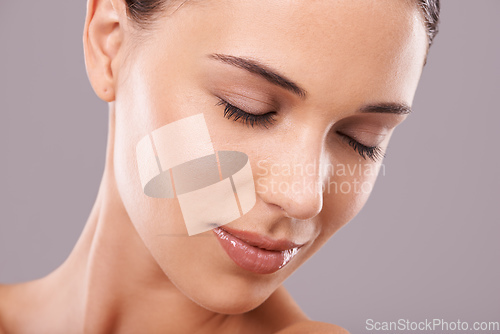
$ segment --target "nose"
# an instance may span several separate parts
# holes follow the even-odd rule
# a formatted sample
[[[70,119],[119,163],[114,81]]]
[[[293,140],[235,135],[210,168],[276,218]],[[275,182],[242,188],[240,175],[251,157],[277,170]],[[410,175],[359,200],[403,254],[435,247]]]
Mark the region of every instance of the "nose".
[[[301,220],[308,220],[318,215],[323,207],[323,199],[322,182],[323,178],[321,166],[326,162],[322,141],[319,135],[306,132],[298,136],[289,136],[285,147],[276,150],[270,159],[258,162],[257,193],[265,203],[282,207],[285,216]]]

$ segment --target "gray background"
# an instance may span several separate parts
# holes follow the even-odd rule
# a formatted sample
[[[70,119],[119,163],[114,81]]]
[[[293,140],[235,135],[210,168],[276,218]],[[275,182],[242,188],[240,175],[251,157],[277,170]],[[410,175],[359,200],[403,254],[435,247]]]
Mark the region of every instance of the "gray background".
[[[357,217],[330,240],[328,244],[285,283],[302,308],[314,319],[337,323],[356,333],[364,333],[365,320],[396,321],[400,318],[416,321],[439,318],[449,321],[500,321],[500,214],[499,140],[500,112],[497,102],[500,91],[500,20],[500,0],[443,0],[441,31],[432,48],[414,103],[415,112],[395,133],[385,161],[386,175],[381,175],[367,205]],[[85,72],[81,39],[86,7],[85,1],[2,1],[0,5],[0,108],[1,112],[0,217],[0,282],[8,283],[34,279],[46,275],[65,260],[80,234],[95,199],[104,164],[107,123],[107,105],[98,99],[92,91]]]

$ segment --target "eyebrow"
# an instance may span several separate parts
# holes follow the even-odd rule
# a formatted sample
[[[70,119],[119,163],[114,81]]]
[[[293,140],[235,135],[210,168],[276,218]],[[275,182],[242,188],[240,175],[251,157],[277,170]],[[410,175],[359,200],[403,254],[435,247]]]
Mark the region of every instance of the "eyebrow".
[[[302,98],[306,98],[307,91],[291,80],[280,74],[276,71],[258,61],[252,59],[230,55],[215,53],[207,55],[208,57],[239,68],[246,70],[251,73],[256,74],[273,84],[292,92]],[[379,104],[363,106],[359,111],[363,113],[386,113],[402,115],[409,114],[413,111],[408,105],[400,103],[379,103]]]
[[[412,109],[408,105],[401,103],[381,103],[379,104],[371,105],[367,105],[360,108],[360,112],[365,113],[387,113],[401,115],[406,115],[411,113]]]
[[[237,67],[246,70],[251,73],[256,74],[273,84],[281,87],[295,94],[302,98],[305,98],[307,94],[305,89],[301,88],[300,86],[271,68],[255,60],[246,58],[229,55],[215,53],[213,54],[209,54],[208,57]]]

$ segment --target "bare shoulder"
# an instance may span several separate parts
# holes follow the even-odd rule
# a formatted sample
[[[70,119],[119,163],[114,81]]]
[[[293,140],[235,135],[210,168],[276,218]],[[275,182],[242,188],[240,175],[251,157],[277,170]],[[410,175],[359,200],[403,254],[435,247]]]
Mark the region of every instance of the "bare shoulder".
[[[15,333],[19,332],[16,325],[20,322],[18,316],[22,314],[26,314],[26,310],[32,301],[29,288],[31,287],[31,282],[23,282],[25,283],[4,284],[0,284],[0,334]]]
[[[316,321],[306,320],[308,321],[302,321],[294,324],[276,333],[277,334],[303,334],[307,333],[316,334],[350,334],[347,330],[339,326],[327,323]]]
[[[0,284],[0,334],[6,334],[9,327],[7,321],[10,316],[8,312],[13,310],[16,304],[14,301],[15,291],[17,286],[14,284]]]
[[[0,334],[37,333],[53,333],[54,331],[44,329],[47,323],[46,319],[54,318],[52,312],[53,308],[52,300],[57,299],[57,297],[42,278],[34,280],[7,284],[0,284]]]
[[[8,300],[8,289],[6,285],[2,284],[0,284],[0,334],[6,334],[5,326],[4,321],[5,308],[6,306],[5,305]]]

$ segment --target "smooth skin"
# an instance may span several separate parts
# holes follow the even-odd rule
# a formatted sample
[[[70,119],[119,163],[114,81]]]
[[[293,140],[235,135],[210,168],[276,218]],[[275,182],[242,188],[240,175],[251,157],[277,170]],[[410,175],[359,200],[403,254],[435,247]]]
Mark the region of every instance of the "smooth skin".
[[[399,104],[411,106],[427,53],[427,39],[422,17],[414,1],[398,0],[313,1],[309,0],[195,0],[174,3],[146,30],[139,29],[127,18],[124,0],[89,0],[83,39],[87,72],[96,94],[109,104],[109,131],[105,170],[95,204],[80,239],[66,261],[48,276],[26,283],[0,286],[0,333],[23,333],[347,333],[338,326],[312,321],[301,311],[282,285],[284,280],[359,212],[369,196],[369,191],[322,191],[321,187],[304,189],[299,184],[364,184],[373,187],[381,162],[362,157],[346,141],[347,136],[365,145],[386,148],[394,128],[406,118],[405,114],[360,111],[373,104]],[[257,201],[250,213],[227,225],[235,229],[252,231],[276,239],[286,239],[304,245],[288,265],[272,274],[255,274],[238,267],[222,249],[212,230],[189,238],[176,200],[148,198],[142,191],[135,161],[135,146],[144,135],[168,123],[203,111],[215,150],[233,150],[245,152],[251,161],[257,192]],[[254,73],[213,58],[210,54],[221,54],[253,60],[295,82],[307,94],[300,96]],[[249,113],[260,114],[274,111],[274,123],[267,127],[246,125],[223,117],[224,106],[219,104],[221,98]],[[359,165],[362,173],[330,175],[319,166],[327,164]],[[316,166],[305,175],[290,174],[288,168],[299,164]],[[294,188],[272,191],[273,184],[297,184]]]

